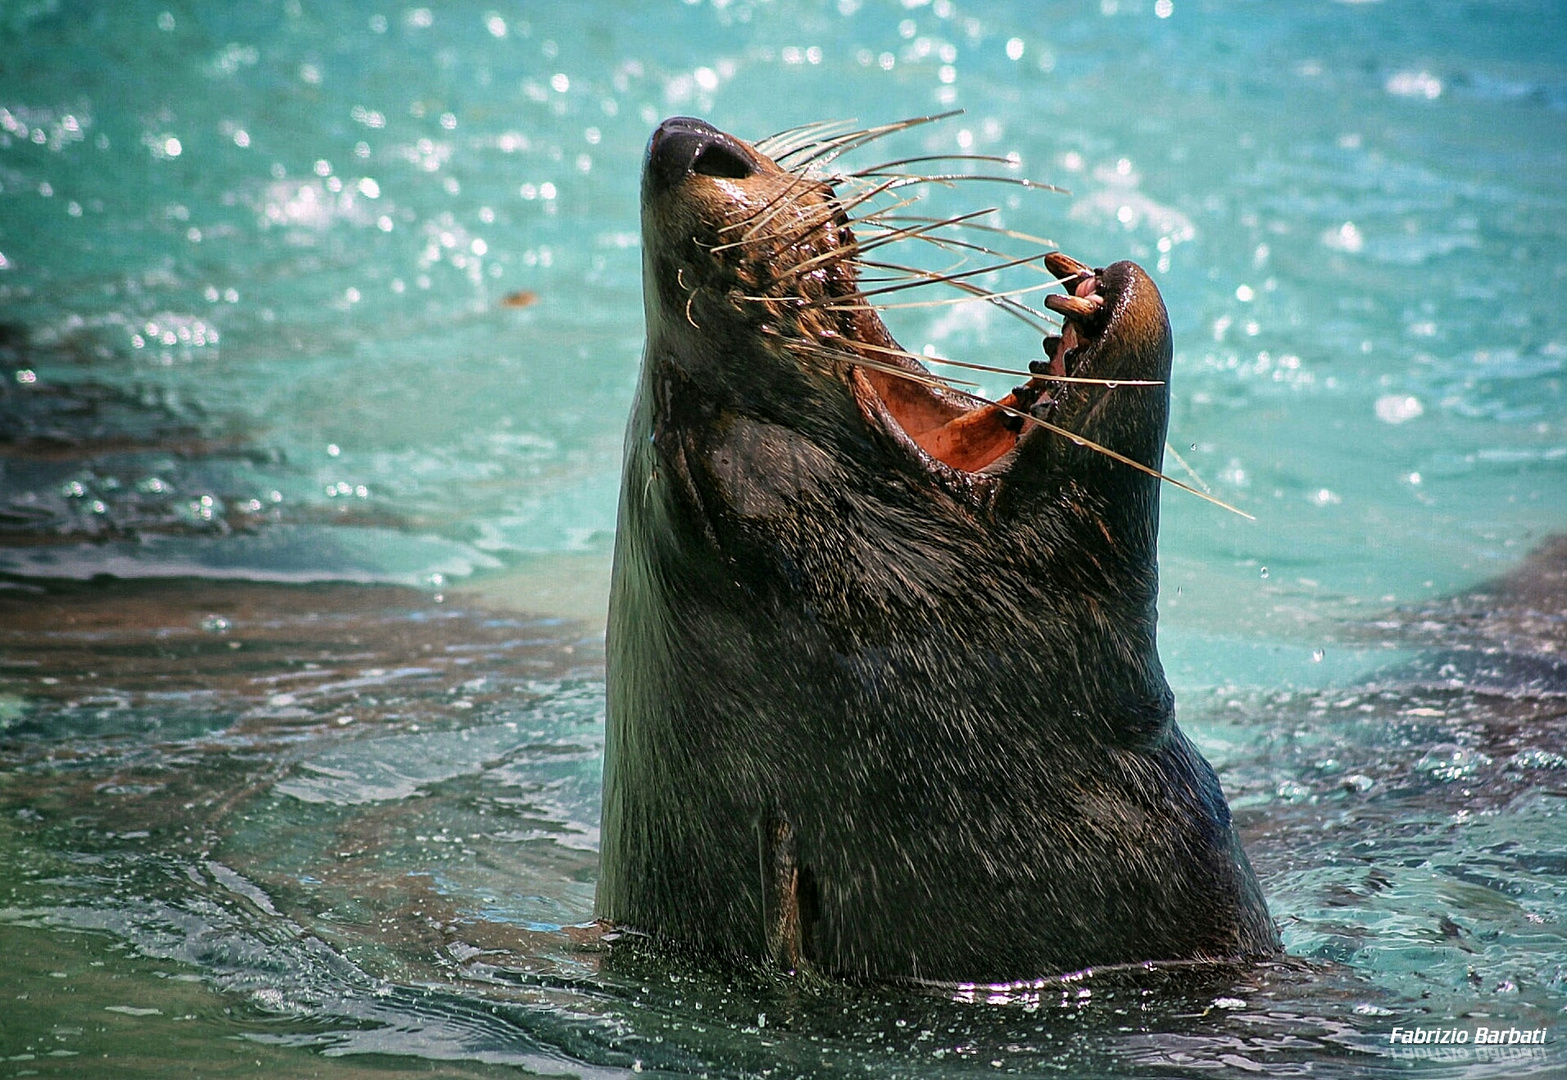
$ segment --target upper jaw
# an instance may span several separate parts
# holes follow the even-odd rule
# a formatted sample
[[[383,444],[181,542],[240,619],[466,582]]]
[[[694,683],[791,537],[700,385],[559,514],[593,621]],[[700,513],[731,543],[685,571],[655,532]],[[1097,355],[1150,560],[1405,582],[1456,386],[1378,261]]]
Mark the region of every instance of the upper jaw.
[[[1172,341],[1167,312],[1157,287],[1140,266],[1126,260],[1092,272],[1094,291],[1081,306],[1079,296],[1049,298],[1046,305],[1063,314],[1062,346],[1056,355],[1064,358],[1067,375],[1104,381],[1098,384],[1068,384],[1069,392],[1061,396],[1058,420],[1079,434],[1149,464],[1161,455],[1168,413]],[[1068,352],[1069,335],[1076,337],[1076,345]],[[1090,287],[1079,283],[1078,292]]]

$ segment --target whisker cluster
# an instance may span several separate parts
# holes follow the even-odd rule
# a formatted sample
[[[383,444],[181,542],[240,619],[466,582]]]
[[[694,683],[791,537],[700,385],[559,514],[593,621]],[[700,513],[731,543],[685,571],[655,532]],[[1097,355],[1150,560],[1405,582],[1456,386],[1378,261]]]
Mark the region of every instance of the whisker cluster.
[[[1049,338],[1062,324],[1017,297],[1063,286],[1067,296],[1046,303],[1070,310],[1072,279],[1060,280],[1041,261],[1058,250],[1054,241],[979,220],[999,213],[994,207],[942,217],[903,212],[921,200],[920,188],[952,188],[962,183],[1001,183],[1032,190],[1067,193],[1063,188],[1014,175],[949,171],[930,173],[908,169],[929,163],[967,162],[1018,167],[1016,157],[969,153],[925,154],[895,158],[849,172],[833,172],[831,166],[842,155],[888,136],[959,115],[957,110],[863,128],[853,120],[822,121],[791,128],[760,140],[754,145],[793,177],[782,190],[746,216],[719,228],[726,240],[711,250],[718,252],[754,245],[793,246],[827,225],[843,227],[844,242],[772,274],[769,287],[784,287],[841,266],[852,270],[853,292],[846,295],[747,295],[742,300],[791,306],[796,310],[854,315],[899,308],[934,307],[973,302],[989,303]],[[1247,518],[1252,516],[1203,491],[1028,412],[975,393],[976,383],[931,373],[926,363],[1055,383],[1102,385],[1109,389],[1162,385],[1150,380],[1104,380],[945,359],[844,336],[825,342],[806,336],[785,335],[782,342],[800,356],[834,365],[857,366],[892,377],[962,394],[979,407],[993,407]],[[904,241],[916,241],[957,257],[941,271],[866,257],[874,251]],[[1008,270],[1036,271],[1045,281],[998,290],[973,280]],[[873,299],[927,286],[956,290],[959,296],[889,303]],[[979,233],[1030,245],[1035,250],[1020,257],[962,235]],[[796,195],[819,185],[830,197],[802,212]],[[883,271],[886,276],[864,277],[863,270]]]
[[[1052,241],[976,220],[997,213],[995,207],[942,217],[898,213],[919,201],[920,196],[902,194],[902,189],[934,184],[948,188],[965,181],[1002,182],[1039,190],[1062,191],[1058,187],[1014,176],[951,172],[935,174],[901,171],[906,166],[934,162],[980,162],[1017,167],[1016,157],[963,153],[934,153],[895,158],[848,173],[829,174],[825,168],[841,155],[892,134],[960,115],[958,110],[861,128],[855,120],[829,120],[798,126],[760,140],[755,147],[793,175],[793,181],[745,218],[722,225],[719,233],[739,236],[713,247],[715,253],[749,245],[774,244],[789,246],[837,217],[854,230],[855,241],[803,261],[780,273],[771,284],[781,286],[836,263],[891,271],[898,276],[837,302],[807,301],[831,311],[865,310],[864,298],[929,286],[953,288],[964,295],[949,299],[881,307],[932,306],[983,301],[991,303],[1042,334],[1056,330],[1055,320],[1017,300],[1016,296],[1054,286],[1054,280],[1038,264],[1038,254],[1019,257],[948,234],[968,229],[1053,249]],[[865,258],[870,252],[903,240],[915,240],[962,256],[942,272]],[[976,286],[970,279],[1018,267],[1030,267],[1046,275],[1047,282],[1019,289],[997,290]],[[830,187],[834,196],[818,211],[792,215],[779,227],[802,188],[819,183]],[[880,196],[895,194],[892,205],[874,205]],[[972,266],[970,255],[995,260]]]

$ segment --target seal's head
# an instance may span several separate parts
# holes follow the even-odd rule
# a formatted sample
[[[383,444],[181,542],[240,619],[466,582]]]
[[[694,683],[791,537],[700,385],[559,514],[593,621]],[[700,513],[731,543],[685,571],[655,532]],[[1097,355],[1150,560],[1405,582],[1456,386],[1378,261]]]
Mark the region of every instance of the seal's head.
[[[797,408],[793,394],[843,401],[847,393],[870,422],[923,457],[923,465],[937,473],[979,473],[989,482],[1012,470],[1018,446],[1037,440],[1045,457],[1054,441],[1032,417],[1068,427],[1088,441],[1101,434],[1138,461],[1156,461],[1162,450],[1168,395],[1162,389],[1170,358],[1168,322],[1157,289],[1136,264],[1120,263],[1099,272],[1052,252],[1043,259],[1068,288],[1068,295],[1046,301],[1067,319],[1066,334],[1046,338],[1049,362],[1035,365],[1043,377],[996,404],[951,390],[897,345],[861,291],[859,273],[864,252],[905,236],[929,237],[944,222],[886,231],[869,244],[857,240],[844,199],[806,165],[784,168],[751,145],[693,118],[678,117],[661,124],[650,140],[642,184],[644,296],[649,358],[701,383],[707,398],[761,413],[782,409],[793,427],[819,418]],[[769,359],[738,363],[737,343]],[[1112,393],[1139,380],[1153,385],[1137,393]]]
[[[664,122],[651,138],[641,186],[647,350],[628,433],[608,636],[609,712],[599,910],[607,919],[710,951],[880,978],[1018,979],[1095,964],[1240,958],[1274,951],[1278,943],[1212,771],[1177,729],[1155,642],[1157,475],[1167,416],[1171,334],[1155,285],[1131,262],[1095,270],[1053,252],[1043,262],[1066,289],[1045,302],[1065,319],[1029,380],[996,403],[952,390],[894,342],[859,275],[880,243],[935,229],[855,212],[868,194],[844,195],[810,166],[868,134],[780,136],[753,147],[696,119]],[[978,292],[960,273],[941,280]]]

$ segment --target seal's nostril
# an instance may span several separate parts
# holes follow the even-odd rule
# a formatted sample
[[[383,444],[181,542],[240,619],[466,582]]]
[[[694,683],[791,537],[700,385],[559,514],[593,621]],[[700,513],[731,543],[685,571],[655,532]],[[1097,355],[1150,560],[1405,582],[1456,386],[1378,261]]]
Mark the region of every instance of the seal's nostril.
[[[756,171],[740,143],[704,122],[693,118],[677,117],[665,121],[655,130],[648,146],[647,179],[659,188],[669,189],[691,173],[738,179],[752,175]]]
[[[691,171],[708,176],[743,179],[751,175],[755,171],[750,164],[731,149],[721,143],[714,142],[703,146],[691,166]]]

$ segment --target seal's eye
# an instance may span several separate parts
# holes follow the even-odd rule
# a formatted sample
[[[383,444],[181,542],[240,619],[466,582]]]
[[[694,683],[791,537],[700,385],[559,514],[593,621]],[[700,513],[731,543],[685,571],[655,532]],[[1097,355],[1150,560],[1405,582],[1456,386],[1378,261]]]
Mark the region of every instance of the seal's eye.
[[[749,163],[721,143],[709,143],[700,150],[691,167],[692,172],[709,176],[736,179],[748,178],[754,171]]]

